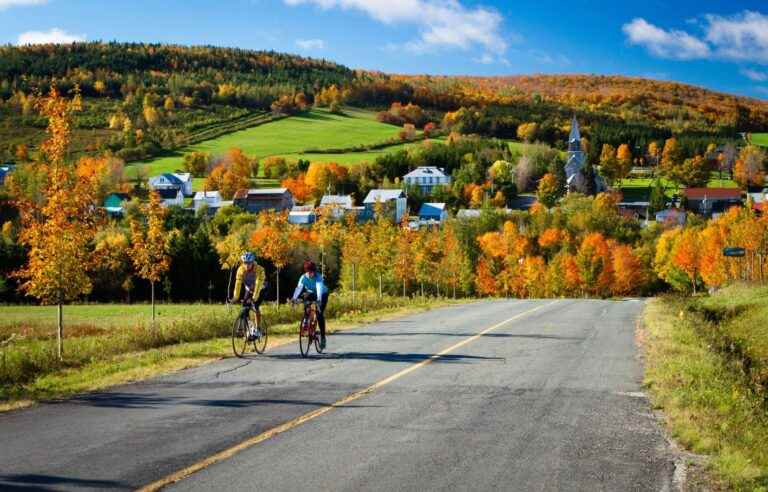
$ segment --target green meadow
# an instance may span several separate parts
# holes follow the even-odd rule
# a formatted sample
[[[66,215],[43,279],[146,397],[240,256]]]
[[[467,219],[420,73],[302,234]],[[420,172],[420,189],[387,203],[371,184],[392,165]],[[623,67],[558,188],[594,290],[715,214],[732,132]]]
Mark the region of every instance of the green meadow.
[[[751,135],[751,137],[754,144],[766,147],[768,147],[768,133],[756,133]]]
[[[374,159],[378,155],[395,150],[400,146],[395,146],[368,152],[353,152],[341,154],[317,154],[303,152],[308,150],[339,149],[379,143],[398,136],[399,128],[376,121],[374,112],[351,108],[345,108],[345,115],[335,115],[323,110],[312,109],[309,113],[291,117],[228,134],[183,148],[173,154],[128,166],[129,175],[133,174],[138,166],[146,165],[150,175],[166,172],[172,172],[181,168],[184,155],[194,152],[207,152],[214,155],[223,153],[231,148],[240,148],[248,155],[260,159],[274,155],[315,160],[333,160],[340,163],[349,164]]]

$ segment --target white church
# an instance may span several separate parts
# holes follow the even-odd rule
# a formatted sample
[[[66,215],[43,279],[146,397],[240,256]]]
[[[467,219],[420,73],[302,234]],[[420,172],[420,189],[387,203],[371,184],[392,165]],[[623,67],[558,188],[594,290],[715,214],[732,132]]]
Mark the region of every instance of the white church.
[[[572,121],[571,129],[569,137],[567,159],[565,169],[567,188],[568,193],[578,193],[587,194],[589,190],[587,177],[584,171],[587,157],[583,151],[581,145],[581,138],[578,123],[574,114]],[[595,193],[606,191],[607,187],[605,181],[595,173],[594,178],[594,185],[593,189]]]

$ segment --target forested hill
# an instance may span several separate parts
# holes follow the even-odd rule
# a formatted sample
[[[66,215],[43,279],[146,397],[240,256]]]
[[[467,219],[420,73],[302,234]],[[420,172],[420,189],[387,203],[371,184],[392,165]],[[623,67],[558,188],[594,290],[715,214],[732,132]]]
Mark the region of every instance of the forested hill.
[[[65,94],[77,84],[84,99],[83,110],[76,115],[73,152],[84,153],[110,150],[127,161],[140,160],[170,150],[300,112],[314,104],[329,106],[333,112],[343,105],[385,109],[394,103],[415,104],[426,110],[417,126],[431,122],[462,133],[517,139],[520,127],[536,130],[525,138],[564,148],[572,115],[577,114],[584,134],[595,143],[628,144],[638,147],[676,135],[697,148],[713,142],[722,143],[740,138],[738,132],[768,132],[768,102],[721,93],[674,82],[616,76],[578,75],[545,75],[502,77],[411,76],[355,70],[333,62],[274,52],[204,46],[93,42],[62,45],[0,46],[0,161],[12,160],[21,146],[34,152],[43,137],[46,122],[34,112],[34,94],[46,91],[53,80]],[[403,124],[399,117],[387,122]]]
[[[190,95],[197,91],[203,99],[217,92],[220,84],[232,85],[239,103],[248,106],[269,108],[270,103],[280,95],[300,91],[311,93],[324,86],[350,84],[355,73],[348,68],[332,62],[273,52],[204,46],[186,47],[176,45],[90,42],[62,45],[0,46],[0,95],[7,100],[13,90],[31,91],[47,85],[51,78],[56,78],[58,85],[65,89],[77,82],[84,96],[112,96],[121,97],[141,86]]]
[[[406,90],[413,94],[417,104],[448,107],[463,105],[517,107],[531,113],[551,113],[553,109],[560,109],[564,113],[574,112],[619,120],[627,123],[668,129],[673,132],[698,131],[707,133],[726,131],[765,131],[768,127],[768,101],[722,93],[677,82],[621,76],[560,74],[556,75],[528,75],[500,77],[388,75],[388,83],[379,83],[393,90]]]

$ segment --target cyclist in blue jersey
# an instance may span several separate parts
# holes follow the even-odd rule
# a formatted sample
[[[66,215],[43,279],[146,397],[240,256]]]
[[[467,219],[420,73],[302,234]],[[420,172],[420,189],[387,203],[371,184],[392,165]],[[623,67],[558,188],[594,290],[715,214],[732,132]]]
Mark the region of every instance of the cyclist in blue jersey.
[[[303,265],[304,273],[300,278],[297,286],[292,297],[293,301],[298,301],[300,297],[306,302],[316,301],[317,307],[317,319],[321,337],[321,350],[326,348],[326,336],[324,311],[327,304],[329,292],[325,285],[323,277],[317,270],[315,263],[310,260],[306,260]]]

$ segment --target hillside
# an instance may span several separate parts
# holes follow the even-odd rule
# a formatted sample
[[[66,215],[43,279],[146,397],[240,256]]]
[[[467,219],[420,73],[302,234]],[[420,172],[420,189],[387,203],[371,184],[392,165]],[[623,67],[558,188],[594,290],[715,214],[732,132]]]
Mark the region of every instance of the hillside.
[[[174,45],[94,42],[68,45],[2,46],[0,54],[0,160],[13,160],[20,143],[33,155],[42,138],[45,121],[34,112],[34,94],[47,90],[53,78],[61,90],[68,93],[77,85],[83,98],[83,111],[76,116],[73,151],[77,153],[109,150],[128,161],[138,161],[270,122],[273,114],[297,114],[315,103],[322,90],[335,85],[340,88],[335,97],[340,103],[363,108],[383,109],[394,102],[415,103],[426,110],[427,119],[439,124],[445,113],[467,108],[457,119],[454,130],[508,139],[515,138],[519,124],[537,122],[535,139],[563,149],[571,118],[575,113],[596,152],[602,143],[627,143],[637,148],[675,135],[682,136],[682,144],[694,154],[713,141],[722,143],[739,139],[738,132],[768,132],[768,102],[720,93],[674,82],[615,76],[579,75],[544,75],[501,77],[408,76],[356,71],[332,62],[273,52],[204,46],[188,47]],[[335,146],[333,142],[318,147]]]
[[[136,160],[187,144],[263,123],[266,113],[281,96],[291,95],[290,105],[283,105],[280,110],[287,113],[303,109],[317,89],[334,84],[350,84],[355,75],[350,69],[331,62],[272,52],[210,47],[186,47],[171,45],[111,43],[78,43],[70,45],[1,46],[0,54],[0,159],[12,159],[18,144],[25,144],[32,152],[42,139],[46,122],[34,112],[34,94],[47,91],[53,79],[62,92],[69,93],[77,86],[83,98],[83,110],[75,118],[74,152],[110,150],[127,160]],[[293,95],[304,93],[294,101]]]

